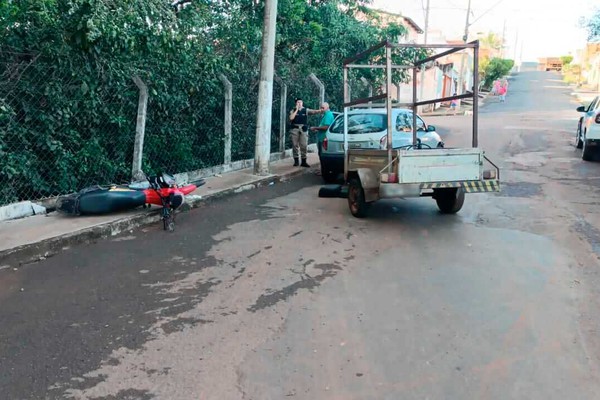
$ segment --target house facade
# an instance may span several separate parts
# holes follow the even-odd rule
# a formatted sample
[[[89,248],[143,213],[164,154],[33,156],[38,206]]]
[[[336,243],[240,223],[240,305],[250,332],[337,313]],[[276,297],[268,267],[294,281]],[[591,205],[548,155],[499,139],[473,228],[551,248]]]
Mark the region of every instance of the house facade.
[[[600,91],[600,42],[594,42],[592,43],[588,43],[584,52],[583,51],[582,68],[582,79],[592,88]]]
[[[425,69],[417,74],[417,100],[427,100],[451,96],[455,93],[473,89],[473,57],[472,52],[466,51],[453,54],[439,59],[425,66]],[[404,26],[407,31],[405,35],[392,39],[402,44],[423,43],[424,37],[424,31],[415,22],[412,18],[399,14],[378,10],[371,10],[376,17],[379,24],[384,27],[391,23],[395,23]],[[413,82],[396,84],[392,96],[393,100],[402,103],[413,103]],[[428,34],[428,43],[444,43],[449,45],[462,44],[462,41],[448,41],[440,30],[430,30]],[[436,103],[422,107],[421,111],[432,111],[440,107],[442,103]],[[463,80],[459,79],[461,64],[464,53]],[[365,20],[373,18],[363,14],[357,16],[358,19]],[[459,86],[462,81],[463,90],[459,90]],[[438,53],[447,49],[439,49]]]

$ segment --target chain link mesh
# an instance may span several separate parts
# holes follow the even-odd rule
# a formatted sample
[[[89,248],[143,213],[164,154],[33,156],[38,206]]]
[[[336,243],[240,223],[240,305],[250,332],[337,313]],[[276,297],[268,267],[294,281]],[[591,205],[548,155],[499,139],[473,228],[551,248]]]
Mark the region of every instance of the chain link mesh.
[[[88,65],[64,67],[50,59],[25,53],[0,51],[0,205],[25,200],[39,200],[73,192],[89,186],[127,183],[131,179],[138,107],[139,91],[132,78],[109,73],[101,68],[91,71]],[[186,77],[176,76],[154,80],[140,68],[139,75],[148,87],[148,99],[142,165],[142,170],[148,174],[163,172],[174,174],[224,164],[224,86],[218,78],[202,76],[204,91],[198,92],[189,82],[198,78],[193,71]],[[233,86],[232,144],[231,159],[236,161],[254,158],[258,88],[258,77],[239,74],[228,78]],[[288,83],[285,131],[283,137],[286,149],[291,148],[287,119],[296,97],[304,98],[306,107],[316,109],[320,106],[318,88],[306,77]],[[271,152],[280,152],[281,85],[274,81],[272,111]],[[309,116],[309,126],[318,126],[321,115]],[[310,134],[310,143],[314,143],[316,135]]]
[[[73,191],[93,184],[126,181],[130,174],[132,158],[136,116],[137,90],[132,81],[114,82],[109,86],[102,85],[103,76],[98,76],[94,84],[82,81],[80,71],[63,69],[38,57],[20,53],[4,52],[0,54],[0,205],[22,200],[46,198]]]

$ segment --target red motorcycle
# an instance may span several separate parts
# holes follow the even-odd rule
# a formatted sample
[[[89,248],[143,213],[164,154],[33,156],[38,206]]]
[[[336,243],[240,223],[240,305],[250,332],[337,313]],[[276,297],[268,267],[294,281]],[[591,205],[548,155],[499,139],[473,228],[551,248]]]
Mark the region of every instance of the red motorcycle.
[[[107,187],[97,186],[88,187],[74,194],[59,197],[56,202],[56,208],[59,212],[71,215],[98,215],[127,210],[143,206],[157,205],[161,207],[161,213],[164,230],[174,231],[175,222],[175,212],[184,202],[187,195],[206,182],[202,179],[181,187],[177,185],[173,176],[165,174],[155,176],[147,177],[147,181],[139,181],[130,183],[132,184]]]

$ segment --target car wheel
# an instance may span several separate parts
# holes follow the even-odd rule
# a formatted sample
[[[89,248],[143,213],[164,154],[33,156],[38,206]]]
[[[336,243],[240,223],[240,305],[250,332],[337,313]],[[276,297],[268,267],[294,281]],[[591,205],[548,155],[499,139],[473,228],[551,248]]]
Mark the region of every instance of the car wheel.
[[[438,141],[437,148],[444,148],[444,143],[440,141],[439,143]]]
[[[433,196],[441,213],[446,214],[454,214],[458,212],[462,207],[464,203],[465,197],[465,191],[461,188],[456,188],[454,189],[441,189],[435,190]]]
[[[578,127],[576,133],[575,141],[575,145],[577,149],[581,149],[583,146],[583,142],[581,139],[581,127],[582,121],[579,121]]]
[[[352,178],[349,183],[348,196],[348,202],[350,210],[353,216],[359,218],[363,218],[366,216],[369,206],[365,199],[364,191],[360,182],[357,178]]]
[[[592,161],[593,157],[592,148],[591,148],[587,145],[587,141],[584,136],[583,140],[582,141],[582,160],[587,161]]]

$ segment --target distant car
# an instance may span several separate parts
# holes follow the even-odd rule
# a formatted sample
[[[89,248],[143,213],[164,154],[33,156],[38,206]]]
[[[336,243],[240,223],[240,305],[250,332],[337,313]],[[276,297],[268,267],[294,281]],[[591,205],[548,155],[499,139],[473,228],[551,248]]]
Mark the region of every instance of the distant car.
[[[600,144],[600,96],[596,96],[588,107],[583,106],[577,107],[578,112],[582,113],[578,121],[577,129],[575,139],[575,146],[582,149],[582,159],[586,161],[591,161]]]
[[[387,117],[386,110],[382,108],[372,108],[370,109],[356,109],[348,112],[348,147],[354,149],[387,149]],[[344,116],[340,113],[326,132],[322,147],[320,158],[322,176],[324,181],[330,183],[335,182],[344,171]],[[412,144],[412,129],[413,115],[411,110],[403,109],[392,109],[392,142],[393,148],[398,148]],[[441,148],[444,144],[433,125],[428,125],[417,115],[417,135],[424,147]]]

